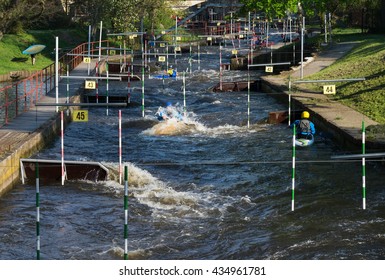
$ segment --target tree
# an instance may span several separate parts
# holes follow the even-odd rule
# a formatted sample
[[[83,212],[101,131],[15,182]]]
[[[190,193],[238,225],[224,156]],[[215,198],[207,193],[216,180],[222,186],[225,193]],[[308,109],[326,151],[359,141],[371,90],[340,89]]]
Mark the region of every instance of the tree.
[[[0,0],[0,32],[5,33],[12,33],[16,30],[21,29],[27,27],[43,17],[47,18],[51,16],[56,15],[63,10],[61,3],[56,0]]]

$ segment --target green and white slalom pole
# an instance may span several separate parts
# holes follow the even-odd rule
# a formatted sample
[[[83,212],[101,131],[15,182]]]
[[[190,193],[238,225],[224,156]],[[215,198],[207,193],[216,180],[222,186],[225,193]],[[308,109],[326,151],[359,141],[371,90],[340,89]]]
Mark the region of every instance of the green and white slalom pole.
[[[365,211],[366,207],[366,175],[365,156],[365,128],[364,119],[362,122],[362,155],[363,153],[362,162],[362,182],[363,200],[363,208]]]
[[[36,230],[37,240],[36,238],[37,244],[37,249],[36,254],[37,252],[36,259],[39,260],[40,260],[40,203],[39,184],[39,165],[37,161],[36,163],[36,168],[35,172],[36,178]]]
[[[124,213],[125,217],[124,232],[125,245],[124,250],[124,260],[127,260],[128,258],[128,168],[129,167],[125,166],[124,178],[125,182],[124,189]]]
[[[142,68],[142,117],[145,117],[144,104],[144,65]]]
[[[296,158],[295,152],[295,148],[296,132],[296,128],[297,127],[293,126],[293,135],[292,152],[292,200],[292,206],[291,208],[293,212],[294,210],[294,201],[295,195],[294,197],[295,191],[295,156]]]

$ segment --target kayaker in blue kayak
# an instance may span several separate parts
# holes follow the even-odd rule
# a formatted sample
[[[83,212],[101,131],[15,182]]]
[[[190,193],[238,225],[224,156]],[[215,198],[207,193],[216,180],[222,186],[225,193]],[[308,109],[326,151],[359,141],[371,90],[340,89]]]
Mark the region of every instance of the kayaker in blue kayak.
[[[160,107],[159,108],[155,115],[156,115],[158,120],[161,121],[165,120],[172,119],[182,120],[183,118],[182,116],[174,106],[173,107],[171,102],[167,102],[166,104],[166,108]]]
[[[170,65],[168,70],[167,73],[169,76],[170,77],[176,77],[177,73],[175,69],[174,70],[172,65]]]
[[[309,112],[305,111],[303,111],[301,115],[301,119],[296,121],[289,126],[291,127],[292,129],[295,124],[296,128],[296,133],[297,133],[296,137],[299,138],[307,138],[310,136],[314,136],[315,132],[316,132],[315,128],[314,123],[309,120],[310,115]]]

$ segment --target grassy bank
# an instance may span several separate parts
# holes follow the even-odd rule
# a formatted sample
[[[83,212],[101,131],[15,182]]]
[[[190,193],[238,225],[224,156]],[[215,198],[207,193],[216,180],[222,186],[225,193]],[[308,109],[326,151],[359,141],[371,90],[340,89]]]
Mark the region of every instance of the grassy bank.
[[[55,54],[54,52],[55,46],[55,37],[59,36],[59,44],[60,48],[72,48],[79,44],[87,41],[87,33],[76,30],[46,30],[42,31],[31,31],[21,34],[16,35],[10,34],[6,34],[0,41],[0,53],[2,54],[0,57],[0,74],[8,74],[12,71],[30,71],[39,70],[53,63]],[[41,53],[36,56],[36,61],[35,65],[32,65],[31,56],[22,54],[22,51],[34,44],[42,44],[47,46]]]
[[[335,33],[334,38],[334,42],[353,42],[357,44],[348,54],[333,64],[322,71],[306,78],[311,79],[330,79],[353,78],[359,78],[363,77],[367,80],[360,82],[340,83],[336,83],[336,95],[330,97],[362,113],[372,119],[382,124],[385,124],[385,92],[383,89],[385,86],[385,35],[371,35],[345,31],[340,31]],[[320,90],[319,85],[317,90]]]

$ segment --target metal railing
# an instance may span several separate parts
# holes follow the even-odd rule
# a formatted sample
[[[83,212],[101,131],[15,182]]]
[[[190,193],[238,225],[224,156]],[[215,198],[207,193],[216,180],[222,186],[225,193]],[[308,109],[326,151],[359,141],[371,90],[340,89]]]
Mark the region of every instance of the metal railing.
[[[54,63],[34,73],[30,76],[26,78],[0,88],[0,127],[1,127],[7,124],[22,113],[29,110],[44,96],[54,89],[55,85],[55,63]],[[71,71],[81,63],[90,50],[91,55],[98,51],[99,51],[99,41],[95,42],[90,42],[90,48],[88,43],[81,44],[59,58],[59,75],[64,75],[67,70]],[[107,45],[108,50],[108,41],[102,41],[103,45]]]

